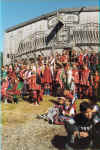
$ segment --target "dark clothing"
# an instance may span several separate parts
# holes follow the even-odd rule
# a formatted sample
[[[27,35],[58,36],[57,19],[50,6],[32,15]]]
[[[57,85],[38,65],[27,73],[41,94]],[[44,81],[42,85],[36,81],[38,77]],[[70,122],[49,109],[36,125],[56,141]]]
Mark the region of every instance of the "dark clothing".
[[[92,138],[92,130],[93,126],[92,119],[90,120],[83,115],[85,114],[79,114],[74,117],[76,126],[78,127],[78,131],[81,132],[88,132],[88,135],[90,136],[86,137],[78,137],[77,141],[75,142],[78,144],[82,146],[86,146],[89,145]]]
[[[92,119],[90,120],[87,118],[86,118],[84,114],[79,114],[74,117],[76,123],[75,123],[78,128],[80,132],[90,132],[90,131],[92,127]]]
[[[92,119],[90,119],[86,118],[84,114],[81,113],[76,115],[73,119],[74,121],[74,123],[66,122],[65,123],[65,127],[68,134],[68,140],[66,141],[67,143],[66,142],[66,147],[70,146],[70,148],[83,149],[87,148],[92,146],[93,148],[100,147],[100,142],[98,142],[98,136],[100,139],[100,116],[99,109],[96,114],[93,115]],[[73,133],[76,131],[79,131],[79,133],[82,132],[88,132],[88,135],[90,136],[85,137],[81,137],[80,134],[76,137],[75,138]]]

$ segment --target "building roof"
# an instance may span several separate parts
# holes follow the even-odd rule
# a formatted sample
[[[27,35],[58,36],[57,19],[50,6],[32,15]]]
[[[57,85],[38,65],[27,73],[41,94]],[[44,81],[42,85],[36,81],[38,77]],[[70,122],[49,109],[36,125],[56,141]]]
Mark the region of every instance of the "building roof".
[[[33,23],[41,20],[44,19],[44,20],[49,18],[50,17],[51,17],[57,14],[57,11],[59,11],[59,13],[70,13],[85,12],[89,12],[100,11],[100,8],[98,6],[92,7],[84,7],[86,6],[79,8],[65,8],[59,9],[50,13],[45,14],[38,17],[30,20],[17,25],[9,28],[5,31],[7,33],[15,30],[23,27],[27,25],[29,25]]]

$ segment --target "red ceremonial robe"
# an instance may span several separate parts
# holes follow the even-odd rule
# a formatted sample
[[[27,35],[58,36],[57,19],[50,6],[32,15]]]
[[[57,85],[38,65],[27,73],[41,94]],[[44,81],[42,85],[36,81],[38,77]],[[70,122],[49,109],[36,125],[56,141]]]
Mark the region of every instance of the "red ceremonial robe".
[[[50,68],[46,66],[43,74],[43,82],[46,83],[52,83],[52,74]]]
[[[87,69],[84,69],[82,72],[82,85],[86,85],[89,86],[89,81],[88,80],[90,71],[87,67]]]

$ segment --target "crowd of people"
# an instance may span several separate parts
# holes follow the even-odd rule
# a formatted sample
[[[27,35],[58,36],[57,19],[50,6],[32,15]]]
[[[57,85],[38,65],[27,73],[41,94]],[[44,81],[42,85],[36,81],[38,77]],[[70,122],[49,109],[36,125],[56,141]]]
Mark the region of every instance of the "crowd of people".
[[[83,137],[87,138],[90,131],[91,122],[90,121],[92,117],[88,115],[90,110],[92,115],[95,107],[91,108],[89,103],[83,102],[80,106],[80,110],[81,114],[76,115],[75,100],[87,98],[95,101],[99,100],[100,94],[100,68],[99,55],[95,53],[88,53],[88,50],[80,51],[70,50],[66,49],[61,53],[57,51],[56,53],[46,57],[42,54],[37,57],[32,58],[29,60],[24,59],[20,61],[15,60],[15,63],[3,66],[2,65],[1,75],[2,79],[1,84],[1,88],[2,102],[7,103],[5,102],[12,103],[18,103],[19,97],[32,103],[37,106],[43,99],[43,95],[50,96],[58,97],[58,103],[51,109],[50,109],[46,115],[51,123],[60,124],[64,124],[67,129],[68,135],[69,143],[73,140],[72,137],[78,137],[79,135],[78,129],[75,127],[80,126],[80,136]],[[44,114],[40,116],[44,118]],[[67,144],[67,148],[70,149],[70,148]],[[100,111],[96,110],[95,112],[100,112]],[[74,121],[72,118],[69,117],[74,117]],[[88,125],[85,123],[89,123]],[[82,120],[83,117],[83,122]],[[67,122],[67,127],[66,125]]]
[[[2,95],[2,100],[8,99],[8,102],[11,98],[7,95],[12,95],[8,93],[14,93],[13,95],[17,95],[21,93],[24,96],[27,92],[31,96],[31,100],[35,104],[39,104],[42,99],[43,95],[63,96],[63,91],[65,90],[69,90],[72,94],[74,97],[81,98],[97,97],[99,94],[100,88],[100,67],[98,55],[95,53],[88,54],[88,51],[86,50],[83,52],[78,52],[74,50],[71,52],[67,50],[63,50],[62,53],[56,52],[55,56],[53,55],[46,57],[44,55],[40,55],[36,58],[30,59],[30,62],[25,60],[19,62],[17,61],[13,64],[2,66],[2,87],[1,91]]]

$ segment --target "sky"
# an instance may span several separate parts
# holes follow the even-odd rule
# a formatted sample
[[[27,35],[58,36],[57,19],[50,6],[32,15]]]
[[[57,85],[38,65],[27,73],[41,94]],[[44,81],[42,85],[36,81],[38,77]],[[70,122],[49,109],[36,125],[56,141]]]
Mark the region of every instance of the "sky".
[[[86,6],[98,6],[100,0],[0,0],[0,18],[0,49],[2,52],[3,48],[3,35],[4,31],[8,28],[24,22],[37,17],[42,15],[56,10],[60,8],[76,8]]]

